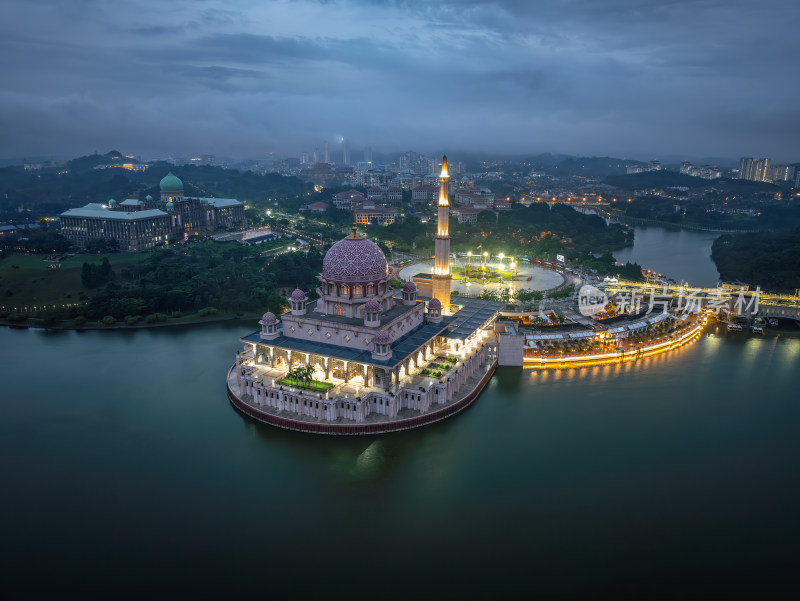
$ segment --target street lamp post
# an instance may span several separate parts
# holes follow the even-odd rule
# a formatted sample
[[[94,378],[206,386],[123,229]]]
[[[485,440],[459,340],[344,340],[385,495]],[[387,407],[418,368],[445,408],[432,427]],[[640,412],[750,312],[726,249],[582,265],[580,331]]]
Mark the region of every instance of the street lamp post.
[[[469,272],[471,260],[472,252],[470,251],[468,251],[467,256],[468,260],[468,264],[467,269],[466,276],[467,282],[469,277]]]

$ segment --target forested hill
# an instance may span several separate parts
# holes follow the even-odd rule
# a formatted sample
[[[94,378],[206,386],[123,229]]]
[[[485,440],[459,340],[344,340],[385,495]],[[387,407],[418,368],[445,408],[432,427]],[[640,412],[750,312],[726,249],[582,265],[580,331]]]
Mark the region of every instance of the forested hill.
[[[748,234],[724,235],[713,242],[712,249],[712,257],[723,280],[730,281],[741,281],[753,285],[758,285],[769,291],[795,292],[800,286],[800,227],[789,231],[779,232],[763,232]]]
[[[251,203],[265,203],[269,198],[280,199],[295,197],[313,190],[313,186],[294,177],[285,177],[276,173],[263,175],[211,166],[175,166],[165,162],[152,162],[146,171],[132,171],[118,167],[103,169],[94,169],[98,165],[122,163],[119,153],[112,152],[105,155],[92,155],[70,161],[66,167],[26,171],[21,166],[0,168],[0,220],[19,218],[20,210],[32,219],[59,213],[69,208],[83,205],[89,202],[105,202],[110,199],[143,198],[149,194],[157,198],[159,182],[170,170],[183,181],[185,195],[234,198]]]
[[[725,178],[710,180],[679,173],[675,171],[659,170],[627,175],[609,175],[603,182],[626,191],[677,188],[712,188],[722,193],[737,194],[775,193],[781,191],[780,187],[770,183]]]

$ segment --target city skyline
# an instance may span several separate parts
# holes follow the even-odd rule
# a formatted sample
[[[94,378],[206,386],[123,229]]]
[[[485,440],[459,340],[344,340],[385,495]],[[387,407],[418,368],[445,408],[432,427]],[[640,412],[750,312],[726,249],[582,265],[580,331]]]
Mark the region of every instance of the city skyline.
[[[556,7],[520,2],[371,3],[367,2],[238,2],[231,6],[215,1],[162,4],[147,0],[121,5],[99,3],[7,2],[0,9],[5,89],[0,95],[4,135],[0,157],[88,154],[122,146],[130,152],[152,156],[206,152],[242,158],[279,152],[295,156],[328,140],[334,153],[345,136],[351,149],[371,147],[377,152],[413,147],[427,154],[473,149],[513,154],[546,152],[645,158],[660,156],[771,156],[776,163],[796,161],[795,144],[800,128],[795,98],[800,85],[791,75],[788,59],[800,50],[793,28],[800,11],[792,2],[777,2],[768,9],[747,3],[690,2],[593,3],[580,0]]]

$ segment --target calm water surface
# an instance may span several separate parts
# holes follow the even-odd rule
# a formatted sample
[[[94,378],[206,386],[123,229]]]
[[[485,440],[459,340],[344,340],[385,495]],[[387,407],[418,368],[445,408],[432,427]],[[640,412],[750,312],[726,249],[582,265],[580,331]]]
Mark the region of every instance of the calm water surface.
[[[636,363],[563,371],[500,369],[476,404],[460,417],[416,431],[375,438],[324,438],[286,432],[253,423],[233,411],[224,394],[224,380],[241,335],[256,329],[250,324],[124,332],[48,333],[44,331],[0,329],[3,366],[2,418],[0,422],[0,550],[0,598],[63,597],[78,590],[92,597],[191,595],[343,598],[487,598],[516,593],[558,593],[582,598],[599,595],[684,597],[687,591],[772,593],[796,585],[798,541],[800,337],[785,333],[761,338],[712,330],[693,346]]]
[[[633,228],[635,233],[634,246],[613,252],[618,262],[637,262],[645,268],[661,273],[679,282],[687,281],[692,286],[715,287],[719,280],[719,274],[711,257],[711,246],[714,240],[722,234],[717,233],[672,229],[655,226],[637,226]]]

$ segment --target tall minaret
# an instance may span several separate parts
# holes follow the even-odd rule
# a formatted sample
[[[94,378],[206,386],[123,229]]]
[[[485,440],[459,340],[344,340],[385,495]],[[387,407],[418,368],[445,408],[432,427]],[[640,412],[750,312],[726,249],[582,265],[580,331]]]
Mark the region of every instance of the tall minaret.
[[[440,191],[439,191],[437,232],[434,238],[435,248],[432,296],[440,301],[444,314],[449,314],[451,285],[451,275],[449,270],[450,252],[449,219],[449,176],[447,166],[447,159],[444,155],[442,162],[442,168],[439,178]]]

